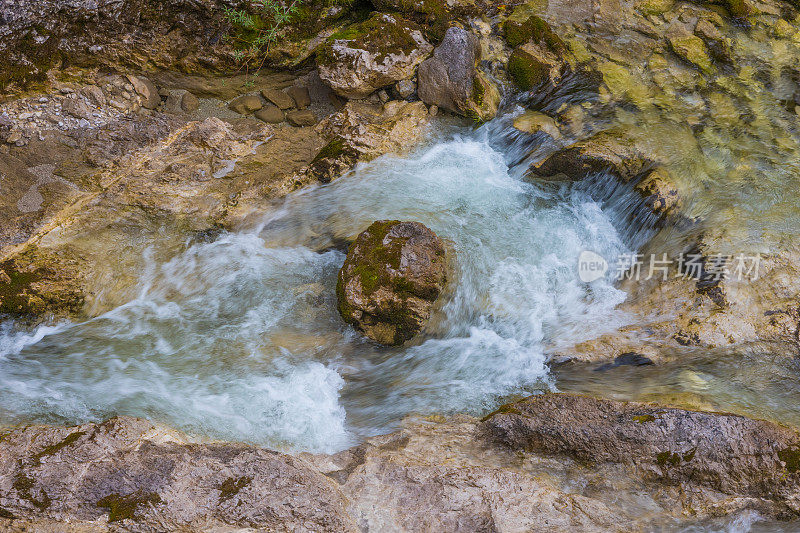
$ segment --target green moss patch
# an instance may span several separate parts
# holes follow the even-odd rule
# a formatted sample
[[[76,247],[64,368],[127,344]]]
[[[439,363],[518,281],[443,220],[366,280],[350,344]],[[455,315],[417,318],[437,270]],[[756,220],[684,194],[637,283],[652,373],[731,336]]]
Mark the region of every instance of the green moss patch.
[[[354,24],[332,35],[326,44],[319,48],[316,53],[317,63],[321,65],[329,65],[342,60],[333,48],[333,43],[337,41],[348,41],[351,48],[364,50],[374,55],[375,60],[379,63],[390,54],[409,54],[419,46],[410,33],[415,30],[422,31],[419,26],[402,18],[398,15],[391,15],[375,12],[370,18],[362,22]]]
[[[800,470],[800,446],[794,446],[778,451],[777,454],[778,458],[785,463],[785,468],[789,473],[794,473]]]
[[[31,284],[43,278],[40,272],[21,272],[17,270],[13,260],[8,260],[0,264],[0,313],[13,314],[23,314],[28,312],[30,302],[28,292]]]
[[[654,421],[657,419],[652,415],[641,415],[639,416],[634,416],[633,415],[632,420],[637,423],[644,423]]]
[[[530,54],[517,47],[512,53],[509,59],[508,66],[508,70],[516,85],[523,90],[529,90],[541,84],[549,79],[549,66],[538,60]]]
[[[105,497],[97,502],[97,506],[108,509],[109,513],[109,522],[115,522],[127,519],[133,519],[139,506],[149,504],[155,505],[162,502],[160,496],[156,493],[147,493],[138,492],[123,496],[116,494],[112,494]]]
[[[40,452],[33,456],[33,459],[38,462],[44,457],[54,454],[77,441],[81,436],[85,435],[85,432],[79,431],[70,434],[65,439],[58,443],[47,447]]]
[[[449,11],[445,0],[374,0],[375,7],[381,11],[387,11],[400,13],[406,18],[420,24],[426,37],[436,42],[442,39],[453,17]]]
[[[521,22],[510,19],[506,20],[503,25],[504,36],[507,43],[513,48],[520,46],[528,42],[534,42],[543,44],[549,49],[555,53],[559,54],[566,50],[566,46],[564,42],[551,28],[548,23],[538,16],[533,15]]]
[[[242,477],[238,478],[227,478],[221,485],[219,489],[220,493],[220,501],[228,500],[237,494],[245,487],[249,485],[252,481],[252,477]]]
[[[33,495],[32,490],[35,485],[35,480],[21,473],[16,476],[12,486],[19,494],[21,498],[29,502],[42,512],[52,504],[51,500],[44,490],[41,491],[42,495],[41,498],[37,498]]]

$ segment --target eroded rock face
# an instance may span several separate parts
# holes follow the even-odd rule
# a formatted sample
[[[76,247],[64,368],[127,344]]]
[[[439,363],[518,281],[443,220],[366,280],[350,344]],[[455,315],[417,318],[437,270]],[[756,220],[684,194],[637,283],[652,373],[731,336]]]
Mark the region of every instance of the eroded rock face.
[[[345,321],[353,325],[370,338],[384,344],[397,345],[409,340],[423,328],[430,315],[433,304],[444,287],[446,280],[445,249],[435,233],[419,222],[376,221],[360,235],[351,246],[338,278],[337,291],[339,311]]]
[[[708,413],[591,398],[567,394],[548,394],[531,398],[502,408],[490,416],[483,424],[490,439],[514,449],[535,453],[564,455],[579,461],[631,465],[644,480],[704,489],[755,498],[778,514],[797,514],[800,510],[800,435],[794,430],[763,421],[728,414]]]
[[[0,50],[6,63],[0,74],[0,93],[14,84],[43,80],[48,69],[61,63],[88,66],[103,65],[114,68],[127,67],[140,68],[145,65],[157,68],[180,68],[194,72],[221,67],[226,62],[214,53],[214,45],[219,43],[225,28],[224,16],[220,7],[228,2],[172,0],[126,0],[115,2],[101,2],[86,0],[21,0],[13,2],[4,2],[0,8]]]
[[[124,524],[128,531],[174,530],[186,527],[198,530],[223,524],[289,530],[308,528],[321,531],[354,531],[347,517],[346,502],[332,480],[313,470],[302,460],[283,454],[239,444],[198,445],[187,443],[182,436],[139,419],[119,418],[100,424],[92,424],[71,428],[28,428],[5,436],[0,444],[0,462],[4,475],[0,477],[0,516],[33,516],[55,520],[106,521],[112,526]]]
[[[316,53],[320,76],[338,95],[350,98],[362,98],[381,88],[412,76],[416,68],[434,49],[425,39],[418,26],[395,15],[375,13],[367,21],[353,26],[333,36],[330,41]]]
[[[423,102],[481,121],[489,120],[496,115],[500,97],[497,87],[483,74],[476,69],[480,58],[480,48],[477,38],[468,31],[452,26],[447,31],[441,44],[435,49],[433,57],[424,61],[418,70],[418,95]]]
[[[28,427],[0,432],[0,529],[15,531],[202,531],[247,528],[274,531],[588,531],[638,531],[679,524],[684,520],[731,515],[749,508],[768,518],[797,519],[800,488],[798,433],[774,424],[733,415],[682,410],[644,404],[607,401],[566,394],[545,394],[507,405],[482,421],[468,416],[406,420],[403,429],[332,455],[289,455],[239,443],[194,443],[182,434],[137,418],[124,417],[75,427]]]

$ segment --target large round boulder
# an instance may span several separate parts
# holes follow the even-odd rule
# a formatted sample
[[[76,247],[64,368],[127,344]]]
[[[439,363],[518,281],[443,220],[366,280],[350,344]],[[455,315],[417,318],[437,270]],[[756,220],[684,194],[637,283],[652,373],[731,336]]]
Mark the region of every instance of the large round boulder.
[[[320,78],[324,81],[339,95],[348,98],[362,98],[381,88],[412,77],[418,65],[432,53],[433,46],[426,41],[419,26],[398,16],[376,12],[366,21],[356,24],[332,36],[330,40],[318,50],[316,56]]]
[[[358,236],[350,248],[338,278],[337,291],[339,311],[344,320],[377,342],[390,345],[401,344],[415,336],[424,326],[430,316],[432,306],[444,287],[446,280],[445,250],[441,241],[434,232],[421,223],[381,220],[374,223]]]

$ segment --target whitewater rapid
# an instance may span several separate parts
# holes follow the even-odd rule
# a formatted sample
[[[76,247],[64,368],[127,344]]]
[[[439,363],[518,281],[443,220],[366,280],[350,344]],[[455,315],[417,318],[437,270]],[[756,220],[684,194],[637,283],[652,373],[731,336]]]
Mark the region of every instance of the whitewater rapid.
[[[504,398],[551,388],[547,364],[550,352],[624,325],[627,318],[614,309],[626,296],[606,278],[587,285],[577,280],[576,265],[579,252],[589,249],[609,259],[630,251],[636,238],[615,227],[614,193],[601,200],[592,188],[530,184],[521,178],[518,138],[504,140],[496,125],[453,133],[406,157],[381,157],[327,185],[296,192],[262,218],[263,223],[247,231],[222,235],[213,242],[189,242],[181,254],[142,273],[138,298],[87,322],[44,326],[32,332],[19,331],[7,321],[0,331],[0,423],[77,423],[125,414],[156,420],[201,437],[246,441],[287,450],[337,451],[371,435],[391,430],[405,415],[462,412],[480,414],[497,406]],[[446,242],[453,260],[449,286],[425,336],[405,348],[383,348],[363,339],[337,317],[334,287],[347,242],[376,219],[417,220],[432,228]]]

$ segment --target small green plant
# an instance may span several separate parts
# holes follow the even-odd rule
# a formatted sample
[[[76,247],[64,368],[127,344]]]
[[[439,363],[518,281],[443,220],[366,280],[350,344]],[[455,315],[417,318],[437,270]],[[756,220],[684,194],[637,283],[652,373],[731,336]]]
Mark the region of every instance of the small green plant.
[[[297,13],[303,0],[253,0],[250,5],[252,9],[249,11],[242,9],[223,7],[225,15],[235,31],[227,36],[237,48],[234,53],[234,59],[246,73],[257,73],[262,67],[269,51],[271,45],[277,41],[280,29]]]

